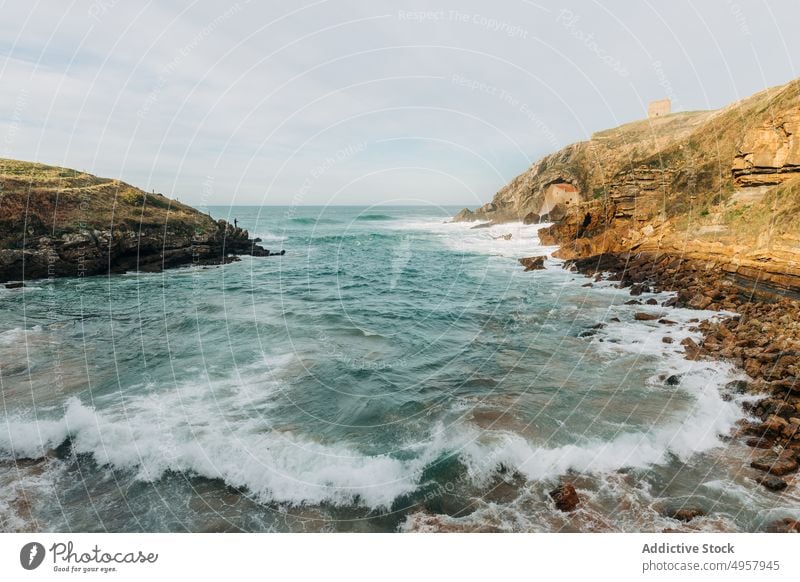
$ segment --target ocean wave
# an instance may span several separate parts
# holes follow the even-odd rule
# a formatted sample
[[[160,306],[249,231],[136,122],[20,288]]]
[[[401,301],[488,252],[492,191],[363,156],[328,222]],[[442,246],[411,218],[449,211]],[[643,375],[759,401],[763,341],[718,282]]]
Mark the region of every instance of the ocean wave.
[[[698,369],[691,387],[697,391],[695,404],[683,419],[649,431],[622,434],[610,439],[550,448],[535,446],[517,433],[499,430],[482,430],[467,423],[434,427],[427,438],[400,447],[402,459],[389,454],[365,455],[347,443],[325,444],[293,431],[273,428],[269,410],[283,387],[278,383],[211,386],[193,385],[174,390],[126,399],[125,405],[95,409],[73,397],[67,401],[63,417],[56,419],[6,419],[0,438],[0,450],[15,458],[40,458],[69,439],[75,453],[91,455],[99,465],[134,471],[138,480],[154,481],[170,471],[223,480],[231,486],[243,487],[265,502],[359,505],[389,508],[396,499],[416,492],[435,471],[443,458],[457,458],[465,467],[471,484],[480,487],[487,485],[501,467],[514,470],[530,481],[551,479],[571,471],[589,474],[666,463],[672,455],[683,460],[722,444],[719,436],[727,433],[742,414],[737,402],[723,400],[717,388],[719,379],[729,373],[724,364]]]
[[[262,242],[282,242],[288,240],[288,236],[282,235],[278,235],[268,231],[254,231],[249,233],[252,239],[260,238]]]
[[[36,325],[29,329],[18,327],[7,330],[0,333],[0,346],[10,346],[19,344],[20,342],[24,343],[32,334],[39,334],[43,331],[41,325]]]
[[[388,221],[395,220],[395,217],[387,215],[381,214],[365,214],[356,216],[354,220],[359,221]]]
[[[323,224],[327,225],[336,224],[340,224],[341,221],[334,219],[316,217],[318,218],[308,217],[294,217],[289,219],[293,223],[303,225],[316,225]]]
[[[449,249],[458,252],[517,258],[539,255],[551,255],[559,247],[542,245],[537,232],[550,224],[525,225],[521,222],[504,223],[480,229],[473,229],[474,224],[465,222],[447,222],[431,219],[423,220],[410,219],[397,221],[385,226],[390,229],[405,231],[419,231],[440,237],[442,244]]]

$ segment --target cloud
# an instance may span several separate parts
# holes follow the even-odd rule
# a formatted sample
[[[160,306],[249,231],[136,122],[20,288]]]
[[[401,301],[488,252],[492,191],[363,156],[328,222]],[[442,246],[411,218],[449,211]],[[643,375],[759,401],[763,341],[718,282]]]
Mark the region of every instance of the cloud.
[[[302,190],[304,203],[366,203],[399,198],[472,205],[490,198],[494,191],[540,156],[600,129],[642,117],[648,100],[668,95],[684,109],[718,107],[766,86],[782,83],[796,76],[792,55],[799,54],[800,42],[790,27],[799,10],[791,0],[756,4],[731,1],[655,3],[573,1],[569,3],[447,1],[439,3],[327,1],[218,4],[212,2],[139,4],[105,0],[64,3],[48,0],[32,6],[21,3],[6,7],[0,27],[0,134],[4,155],[75,167],[199,202],[203,183],[212,175],[215,188],[209,203],[293,203]],[[338,161],[304,190],[313,170],[332,157]],[[366,146],[339,161],[337,153],[359,144]]]

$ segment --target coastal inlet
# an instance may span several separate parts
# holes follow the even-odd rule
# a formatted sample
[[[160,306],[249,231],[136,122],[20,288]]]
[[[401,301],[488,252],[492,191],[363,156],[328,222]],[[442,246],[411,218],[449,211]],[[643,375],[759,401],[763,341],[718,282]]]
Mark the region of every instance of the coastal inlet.
[[[3,400],[0,427],[0,530],[11,531],[759,531],[799,501],[792,485],[779,495],[753,481],[743,444],[731,439],[749,396],[733,389],[743,374],[728,363],[685,359],[683,341],[701,341],[700,323],[724,317],[720,312],[666,306],[674,295],[644,291],[631,306],[629,290],[568,271],[537,238],[538,225],[515,223],[479,228],[449,221],[455,208],[381,207],[210,208],[212,215],[246,230],[266,248],[290,250],[284,257],[242,256],[240,261],[214,267],[197,265],[160,272],[28,281],[25,287],[0,290],[0,377]],[[545,256],[527,273],[518,259]]]

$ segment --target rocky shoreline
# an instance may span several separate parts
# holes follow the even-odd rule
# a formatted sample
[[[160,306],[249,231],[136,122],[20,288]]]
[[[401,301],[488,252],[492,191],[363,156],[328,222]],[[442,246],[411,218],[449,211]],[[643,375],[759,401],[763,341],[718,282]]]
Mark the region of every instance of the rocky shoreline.
[[[136,231],[123,227],[112,230],[90,230],[82,229],[56,236],[38,235],[34,241],[19,248],[0,249],[0,281],[8,288],[21,287],[21,281],[53,277],[117,274],[133,271],[152,273],[187,265],[219,265],[237,261],[242,254],[261,257],[285,254],[285,250],[275,254],[259,245],[260,239],[251,239],[247,231],[219,219],[216,232],[192,232],[189,228]]]
[[[757,396],[758,400],[744,405],[747,415],[755,420],[742,420],[734,437],[751,448],[750,467],[759,472],[754,481],[778,494],[787,488],[798,471],[800,453],[800,302],[760,288],[756,281],[745,282],[728,276],[713,264],[659,253],[618,253],[568,260],[565,267],[590,277],[618,281],[619,288],[627,288],[633,297],[650,292],[673,291],[678,294],[661,305],[665,308],[678,307],[733,312],[731,316],[715,320],[698,321],[697,328],[703,335],[702,341],[684,340],[683,345],[687,359],[724,359],[732,362],[746,373],[750,380],[732,383],[726,388],[732,392]],[[769,523],[767,532],[800,532],[800,521],[788,517]],[[640,301],[632,298],[631,305]]]

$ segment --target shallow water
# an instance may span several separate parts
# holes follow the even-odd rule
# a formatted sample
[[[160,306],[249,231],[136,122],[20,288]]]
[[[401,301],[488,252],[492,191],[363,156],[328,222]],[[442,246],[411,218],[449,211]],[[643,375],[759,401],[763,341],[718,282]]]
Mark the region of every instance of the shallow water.
[[[607,282],[585,288],[586,278],[565,271],[551,258],[545,271],[524,273],[515,259],[553,251],[540,246],[535,226],[509,225],[473,230],[469,224],[446,223],[454,208],[380,207],[211,208],[213,216],[235,219],[272,250],[288,249],[284,257],[250,258],[219,268],[185,268],[162,273],[41,281],[25,289],[0,291],[0,364],[3,406],[0,418],[0,529],[78,531],[421,531],[482,528],[515,531],[659,531],[663,529],[758,530],[770,519],[798,514],[795,486],[778,497],[753,484],[745,447],[725,438],[742,414],[739,401],[725,394],[724,385],[740,376],[726,363],[685,361],[679,340],[699,336],[689,320],[715,313],[623,305],[631,296]],[[555,510],[546,493],[566,475],[576,483],[583,500],[581,509],[568,515]],[[684,504],[703,507],[709,515],[686,526],[662,516],[665,508]],[[675,325],[633,321],[634,311],[668,312]],[[666,386],[665,377],[680,374],[680,385]]]

